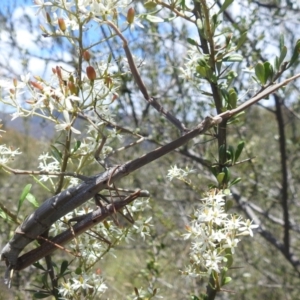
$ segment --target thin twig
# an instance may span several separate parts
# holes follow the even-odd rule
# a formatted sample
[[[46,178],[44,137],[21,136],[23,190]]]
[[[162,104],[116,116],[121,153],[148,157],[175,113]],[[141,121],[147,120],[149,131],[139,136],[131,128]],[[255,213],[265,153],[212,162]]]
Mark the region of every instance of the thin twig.
[[[169,112],[165,111],[163,107],[159,104],[155,98],[150,96],[148,93],[147,89],[141,77],[135,64],[130,50],[128,46],[128,42],[117,27],[116,26],[116,25],[109,21],[104,22],[111,27],[121,39],[123,42],[123,48],[125,52],[128,62],[130,69],[135,80],[146,101],[152,106],[159,112],[165,116],[167,120],[168,120],[174,125],[183,133],[187,132],[188,131],[186,127],[174,116]]]

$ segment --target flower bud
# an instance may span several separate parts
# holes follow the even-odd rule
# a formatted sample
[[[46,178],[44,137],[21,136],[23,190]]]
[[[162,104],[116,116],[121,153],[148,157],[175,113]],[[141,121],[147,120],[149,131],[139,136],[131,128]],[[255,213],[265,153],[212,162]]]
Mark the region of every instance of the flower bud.
[[[39,25],[40,29],[44,32],[45,35],[49,35],[47,31],[44,27],[45,26]]]
[[[85,61],[86,60],[88,63],[90,60],[91,56],[89,52],[90,51],[85,50],[82,55]]]
[[[61,80],[62,80],[62,76],[61,69],[59,66],[56,66],[56,71],[57,77]]]
[[[48,23],[51,24],[51,18],[49,13],[47,11],[46,14],[46,18]]]
[[[118,98],[118,94],[114,93],[112,97],[111,103],[112,101],[112,103]]]
[[[14,77],[13,82],[14,87],[18,87],[17,86],[18,83],[16,77],[15,79]]]
[[[93,82],[96,78],[96,74],[95,70],[92,66],[88,66],[86,69],[86,71],[88,79],[92,80]]]
[[[130,24],[132,24],[134,21],[135,12],[133,7],[129,8],[129,9],[127,13],[127,22]]]
[[[64,32],[66,31],[66,26],[65,22],[63,18],[58,18],[58,24],[60,29]]]
[[[37,101],[33,99],[30,99],[25,101],[27,104],[34,105]]]
[[[38,82],[30,81],[30,83],[33,87],[42,91],[43,90],[43,86],[39,83]]]
[[[75,85],[72,81],[69,81],[68,83],[68,87],[71,94],[72,95],[77,95],[77,89]]]
[[[106,77],[105,75],[104,81],[105,85],[109,88],[111,88],[113,83],[112,79],[108,74]]]

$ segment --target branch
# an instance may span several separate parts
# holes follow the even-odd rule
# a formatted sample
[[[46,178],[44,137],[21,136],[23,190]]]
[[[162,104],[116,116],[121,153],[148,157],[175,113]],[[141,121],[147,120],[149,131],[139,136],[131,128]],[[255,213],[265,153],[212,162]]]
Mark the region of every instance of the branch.
[[[283,87],[292,81],[300,77],[300,74],[296,75],[276,84],[275,83],[266,88],[266,89],[262,91],[252,98],[248,100],[236,108],[231,110],[228,110],[218,115],[218,117],[222,118],[223,119],[228,119],[233,116],[243,111],[259,101],[267,97],[282,87]]]
[[[282,185],[281,191],[282,197],[281,203],[283,211],[284,229],[284,243],[287,257],[289,255],[290,243],[289,213],[288,200],[288,184],[287,161],[286,140],[285,133],[285,129],[283,117],[282,112],[282,106],[283,102],[276,93],[274,94],[276,111],[275,110],[278,125],[279,141],[281,167],[282,179],[281,177]]]
[[[17,229],[12,239],[6,244],[1,253],[1,260],[5,260],[7,265],[6,277],[9,281],[11,271],[16,267],[19,254],[24,248],[24,247],[35,239],[48,229],[56,221],[65,215],[90,199],[102,190],[107,189],[110,185],[138,169],[152,162],[187,143],[189,141],[199,135],[204,133],[224,120],[226,120],[247,108],[296,78],[300,77],[299,74],[280,83],[274,85],[247,101],[235,109],[220,114],[214,117],[207,117],[194,129],[175,140],[148,153],[136,159],[127,162],[122,165],[114,167],[102,173],[90,177],[84,182],[74,187],[69,188],[54,196],[46,200],[39,208],[26,218],[24,222]]]
[[[89,177],[79,174],[75,172],[57,172],[39,171],[26,170],[14,169],[9,167],[5,165],[1,165],[1,166],[3,169],[16,175],[43,175],[56,176],[61,177],[66,176],[78,178],[84,181],[88,179],[89,179]]]
[[[37,210],[27,217],[23,223],[17,229],[12,239],[6,244],[1,253],[1,259],[6,261],[8,268],[6,274],[7,279],[10,271],[14,269],[20,252],[24,249],[24,247],[35,239],[44,232],[56,221],[65,215],[90,199],[95,195],[115,182],[131,173],[183,145],[195,137],[205,132],[212,127],[218,124],[220,118],[206,117],[204,121],[200,123],[197,127],[179,138],[142,156],[142,157],[132,160],[122,165],[111,168],[104,172],[94,176],[89,177],[89,179],[75,187],[72,187],[46,200]]]
[[[63,246],[75,237],[83,233],[97,224],[101,222],[111,215],[115,213],[123,208],[134,200],[139,197],[149,197],[149,193],[145,191],[138,190],[128,196],[124,199],[120,201],[116,201],[104,207],[99,207],[94,211],[85,215],[84,218],[69,229],[65,231],[53,238],[45,241],[42,245],[35,249],[30,251],[18,258],[15,269],[17,272],[29,266],[35,262],[48,255],[58,249],[64,249],[60,246]]]
[[[183,133],[188,131],[184,125],[174,116],[169,112],[165,111],[163,107],[159,104],[155,98],[150,96],[148,93],[147,89],[141,77],[135,64],[130,50],[128,46],[128,42],[117,27],[111,22],[106,20],[106,24],[113,28],[113,29],[123,42],[123,46],[128,62],[130,69],[135,80],[146,101],[159,112],[165,116],[167,120],[168,120],[174,125]]]
[[[249,219],[253,220],[255,224],[259,225],[258,231],[263,238],[264,238],[278,250],[283,254],[290,263],[295,270],[300,276],[300,261],[298,257],[293,253],[291,251],[287,254],[285,250],[285,245],[282,243],[272,235],[272,233],[265,229],[264,226],[254,212],[248,203],[248,201],[243,199],[237,192],[236,194],[236,191],[233,187],[233,196],[236,201],[245,213]]]

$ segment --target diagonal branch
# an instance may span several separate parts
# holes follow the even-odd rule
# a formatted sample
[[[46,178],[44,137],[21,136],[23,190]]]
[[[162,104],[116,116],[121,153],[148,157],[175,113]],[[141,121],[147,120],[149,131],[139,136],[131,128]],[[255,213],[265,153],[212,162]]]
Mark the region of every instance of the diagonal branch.
[[[87,201],[102,190],[109,188],[110,185],[138,169],[152,162],[187,143],[189,141],[199,135],[204,133],[211,128],[218,125],[221,122],[244,110],[250,106],[274,92],[281,87],[298,78],[299,74],[280,83],[275,84],[260,93],[235,109],[222,113],[214,117],[207,117],[195,128],[177,139],[146,154],[136,159],[127,162],[119,166],[111,168],[104,172],[90,177],[84,182],[74,187],[72,187],[46,200],[39,208],[26,218],[24,222],[18,227],[13,237],[3,248],[1,254],[1,260],[5,260],[7,265],[6,275],[6,279],[10,279],[10,272],[15,269],[19,255],[26,245],[33,241],[44,232],[56,221],[69,212],[73,210]]]
[[[128,196],[124,199],[120,201],[116,201],[106,206],[99,207],[94,211],[83,216],[84,218],[77,223],[69,229],[65,231],[53,238],[48,241],[49,242],[45,241],[42,245],[37,248],[26,253],[18,258],[15,270],[19,271],[29,266],[40,259],[50,254],[54,251],[58,249],[62,249],[61,245],[62,246],[71,240],[75,237],[83,233],[97,224],[101,222],[111,215],[115,213],[123,208],[134,200],[139,197],[149,197],[149,192],[142,190],[138,190]]]
[[[243,210],[249,219],[253,220],[255,224],[259,225],[258,231],[261,236],[265,239],[283,254],[295,270],[300,276],[300,260],[295,254],[290,251],[289,253],[286,252],[285,245],[282,243],[272,235],[272,233],[267,230],[257,216],[245,199],[243,199],[233,188],[233,196],[236,201]]]
[[[130,50],[128,46],[128,42],[117,27],[111,22],[106,20],[106,24],[110,26],[116,33],[121,39],[123,42],[123,46],[128,62],[131,71],[136,83],[138,86],[144,97],[147,102],[159,112],[165,116],[167,120],[168,120],[174,125],[183,133],[188,131],[186,127],[173,115],[168,111],[165,111],[165,110],[157,101],[154,97],[150,96],[144,83],[135,64]]]

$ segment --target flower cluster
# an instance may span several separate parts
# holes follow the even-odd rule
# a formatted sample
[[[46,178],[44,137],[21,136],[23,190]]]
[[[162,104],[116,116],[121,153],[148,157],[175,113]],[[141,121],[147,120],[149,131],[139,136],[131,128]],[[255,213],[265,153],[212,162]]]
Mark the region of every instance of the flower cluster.
[[[60,295],[61,295],[60,299],[84,299],[82,298],[85,294],[85,299],[94,299],[100,297],[108,289],[103,280],[102,276],[93,273],[92,275],[84,273],[79,275],[73,273],[71,278],[61,284],[61,285],[58,289]]]
[[[4,165],[8,163],[9,162],[14,160],[16,155],[20,155],[21,153],[18,149],[14,150],[12,148],[8,147],[5,145],[0,145],[0,165]]]
[[[259,227],[253,224],[250,220],[245,220],[240,216],[233,214],[227,214],[225,207],[225,194],[221,192],[217,193],[213,192],[208,197],[202,200],[198,208],[195,212],[187,234],[185,234],[185,239],[190,238],[192,241],[190,257],[191,257],[191,264],[183,274],[194,277],[197,276],[207,276],[214,272],[219,273],[225,268],[229,267],[232,256],[235,252],[235,249],[240,241],[240,237],[247,235],[253,236],[252,229]]]
[[[168,170],[167,178],[171,181],[175,178],[180,179],[178,180],[186,181],[187,176],[190,174],[195,172],[195,170],[191,169],[190,170],[187,166],[185,170],[182,169],[177,167],[177,165],[172,166],[174,167],[170,166],[172,167]]]

